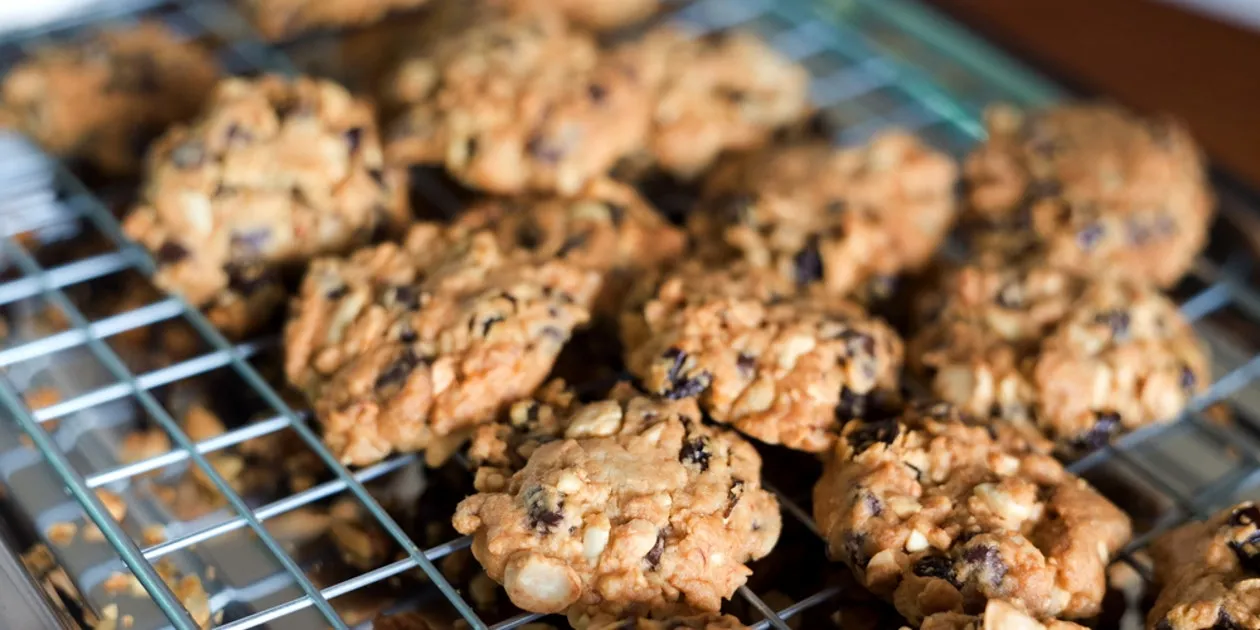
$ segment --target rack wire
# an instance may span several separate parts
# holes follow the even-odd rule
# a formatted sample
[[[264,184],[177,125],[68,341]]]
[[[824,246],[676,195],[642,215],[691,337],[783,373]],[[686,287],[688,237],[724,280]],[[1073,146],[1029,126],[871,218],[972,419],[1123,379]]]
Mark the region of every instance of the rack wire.
[[[466,536],[421,548],[364,487],[414,463],[415,456],[397,456],[360,470],[347,470],[324,448],[305,411],[291,407],[251,362],[274,348],[274,339],[232,344],[182,299],[171,297],[93,320],[70,294],[76,286],[128,271],[151,276],[156,266],[147,253],[126,239],[100,194],[75,177],[68,166],[45,158],[17,160],[12,155],[32,155],[0,147],[0,227],[3,231],[0,309],[35,300],[55,308],[67,320],[64,329],[0,346],[0,409],[30,440],[35,451],[145,589],[170,625],[181,630],[198,626],[154,567],[159,560],[242,529],[252,532],[301,592],[296,597],[236,615],[217,627],[237,629],[260,627],[302,610],[314,609],[331,628],[347,628],[331,601],[410,571],[420,570],[469,628],[507,630],[539,619],[538,615],[518,612],[492,624],[482,619],[434,563],[471,545]],[[672,17],[698,33],[737,27],[754,30],[814,72],[813,98],[839,132],[840,143],[860,140],[886,125],[914,129],[942,148],[958,155],[981,136],[979,107],[997,99],[1033,106],[1061,97],[1056,89],[1013,67],[984,46],[905,0],[853,0],[831,4],[766,0],[701,0],[671,5]],[[1135,483],[1160,507],[1146,513],[1142,530],[1117,556],[1149,581],[1150,572],[1141,550],[1159,533],[1232,500],[1260,480],[1260,423],[1256,419],[1260,357],[1247,338],[1260,329],[1260,296],[1248,282],[1256,252],[1246,251],[1224,227],[1177,292],[1184,313],[1216,350],[1217,379],[1178,419],[1127,435],[1070,465],[1134,513],[1122,498]],[[403,553],[399,559],[325,587],[316,585],[264,524],[302,507],[344,493],[356,498]],[[155,544],[138,546],[94,493],[178,464],[190,464],[206,476],[232,509],[227,518]],[[124,399],[139,405],[174,442],[172,451],[83,473],[47,428],[53,423]],[[211,466],[208,457],[249,440],[290,430],[322,461],[332,479],[255,507]],[[220,41],[219,56],[229,72],[298,71],[283,49],[262,44],[231,5],[220,0],[159,0],[109,17],[116,22],[156,15],[191,37]],[[192,440],[153,392],[219,370],[230,370],[262,400],[268,412],[260,419],[199,442]],[[84,350],[107,371],[111,380],[44,407],[31,408],[15,375],[20,367],[74,349]],[[187,322],[206,346],[198,355],[154,369],[135,370],[109,341],[116,336],[171,321]],[[827,609],[846,593],[843,584],[823,583],[773,606],[754,585],[738,589],[751,627],[787,630],[789,621]],[[108,251],[47,263],[22,235],[73,223],[104,238]],[[808,478],[773,473],[782,467],[767,465],[767,487],[778,496],[791,527],[822,543],[809,510]],[[84,25],[63,23],[0,38],[0,64]],[[1257,211],[1246,193],[1222,192],[1222,225],[1234,214]],[[1186,451],[1209,452],[1217,467],[1203,472]],[[1223,404],[1234,418],[1223,424],[1209,414]],[[1124,492],[1108,492],[1111,479],[1127,480]],[[775,451],[768,458],[792,457]]]

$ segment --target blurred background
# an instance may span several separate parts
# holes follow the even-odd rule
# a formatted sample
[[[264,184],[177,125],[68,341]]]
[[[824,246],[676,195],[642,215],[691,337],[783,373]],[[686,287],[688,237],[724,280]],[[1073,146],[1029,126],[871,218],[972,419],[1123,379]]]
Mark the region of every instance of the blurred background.
[[[1260,0],[924,0],[1067,85],[1091,95],[1105,95],[1142,110],[1170,112],[1188,122],[1196,136],[1221,167],[1255,187],[1260,185],[1260,75]]]

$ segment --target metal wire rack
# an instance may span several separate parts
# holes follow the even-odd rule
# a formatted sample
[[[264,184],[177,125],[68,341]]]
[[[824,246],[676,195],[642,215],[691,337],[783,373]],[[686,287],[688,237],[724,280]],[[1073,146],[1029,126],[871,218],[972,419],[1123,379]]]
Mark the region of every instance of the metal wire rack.
[[[111,554],[85,562],[66,554],[58,559],[78,567],[73,576],[82,592],[94,591],[108,570],[126,566],[147,592],[158,614],[143,620],[184,629],[198,626],[154,563],[245,530],[281,569],[284,597],[246,598],[241,588],[211,597],[221,628],[283,627],[283,619],[316,612],[307,622],[347,628],[333,601],[418,569],[454,614],[473,628],[515,629],[540,617],[517,611],[488,623],[433,563],[470,546],[466,537],[421,547],[364,486],[414,464],[415,456],[399,456],[360,470],[349,471],[326,451],[302,410],[292,407],[262,374],[255,360],[273,348],[271,339],[232,344],[180,298],[166,296],[121,312],[95,317],[77,293],[78,288],[124,274],[150,276],[155,268],[150,256],[124,238],[106,202],[110,191],[85,185],[69,168],[5,137],[0,143],[0,255],[0,311],[40,313],[35,331],[12,331],[0,347],[0,414],[26,440],[10,443],[0,436],[0,476],[15,493],[31,467],[48,468],[53,484],[69,494],[30,515],[41,537],[49,523],[70,516],[88,519],[100,529]],[[1017,68],[960,31],[905,0],[848,0],[831,4],[766,0],[701,0],[670,5],[671,17],[700,33],[735,27],[754,30],[814,72],[813,97],[845,142],[860,140],[885,125],[912,128],[949,152],[961,153],[983,133],[977,118],[984,103],[1001,100],[1033,105],[1059,98],[1059,91]],[[1177,420],[1129,435],[1071,465],[1135,516],[1140,532],[1118,557],[1149,581],[1142,549],[1157,534],[1236,498],[1260,478],[1260,392],[1254,383],[1260,372],[1255,333],[1260,329],[1260,298],[1250,278],[1255,257],[1231,229],[1230,217],[1257,212],[1245,194],[1225,190],[1213,245],[1174,294],[1214,352],[1216,382]],[[767,486],[777,494],[786,513],[784,541],[795,536],[815,563],[802,587],[780,594],[756,575],[774,576],[778,552],[754,567],[757,573],[732,606],[753,628],[778,628],[833,611],[853,588],[842,580],[844,569],[820,561],[822,545],[808,507],[812,460],[766,448]],[[303,506],[340,494],[355,497],[401,551],[398,559],[329,584],[318,584],[268,528],[268,523]],[[192,524],[162,542],[144,544],[112,517],[95,490],[123,487],[175,465],[196,467],[222,496],[232,513],[214,522]],[[217,41],[220,60],[228,72],[297,71],[287,49],[262,44],[230,4],[219,0],[154,0],[109,13],[112,23],[155,15],[190,37]],[[330,478],[304,490],[260,504],[238,493],[208,458],[254,438],[288,432],[320,458]],[[210,438],[194,442],[156,392],[217,371],[232,374],[265,412],[257,419]],[[76,417],[122,402],[136,407],[171,438],[172,450],[130,462],[85,463],[71,426]],[[194,331],[202,350],[194,356],[159,367],[139,366],[112,342],[124,334],[178,321]],[[35,407],[25,401],[44,370],[67,359],[94,364],[103,376],[50,405]],[[0,68],[41,44],[86,26],[63,23],[0,38]],[[92,253],[59,258],[32,243],[57,240],[60,233],[90,234],[105,245]],[[1215,415],[1223,407],[1231,418],[1223,422]],[[87,597],[87,606],[99,608],[102,601]]]

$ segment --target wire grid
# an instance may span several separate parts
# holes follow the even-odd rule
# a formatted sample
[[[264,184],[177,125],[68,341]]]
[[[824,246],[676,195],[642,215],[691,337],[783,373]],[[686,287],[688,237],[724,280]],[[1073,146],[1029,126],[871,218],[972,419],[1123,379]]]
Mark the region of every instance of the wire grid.
[[[182,299],[173,297],[91,322],[66,294],[67,287],[126,270],[152,275],[156,267],[148,254],[125,239],[110,211],[63,165],[57,164],[56,182],[63,188],[68,215],[58,220],[85,219],[110,240],[115,250],[46,268],[15,235],[32,228],[5,216],[3,255],[22,275],[0,284],[0,306],[41,296],[66,314],[72,327],[0,351],[0,368],[85,345],[117,381],[31,412],[7,377],[0,380],[0,403],[6,408],[176,628],[197,626],[150,564],[167,555],[233,531],[249,528],[269,548],[305,595],[225,624],[224,628],[253,628],[305,608],[315,607],[334,628],[346,628],[328,601],[419,567],[472,628],[508,629],[537,619],[540,615],[522,613],[489,627],[431,562],[471,545],[467,536],[421,550],[362,485],[412,463],[414,456],[397,456],[353,473],[334,459],[308,425],[307,413],[291,408],[248,361],[274,344],[270,339],[232,345]],[[818,59],[831,62],[814,67],[813,101],[841,125],[840,141],[858,140],[889,124],[919,130],[951,152],[959,152],[983,134],[974,109],[925,80],[921,71],[901,64],[843,10],[825,21],[807,4],[766,0],[699,0],[679,9],[675,16],[699,33],[738,26],[763,31],[774,46],[806,64]],[[1149,570],[1138,553],[1153,537],[1187,519],[1199,516],[1260,478],[1260,446],[1203,417],[1202,411],[1246,388],[1260,375],[1260,356],[1252,356],[1222,376],[1175,421],[1130,434],[1070,465],[1071,471],[1085,475],[1116,464],[1138,476],[1174,505],[1117,555],[1149,580]],[[316,587],[261,523],[342,491],[354,495],[407,555],[402,559],[322,589]],[[93,490],[187,460],[205,474],[233,508],[234,518],[145,548],[138,548],[101,505]],[[179,446],[164,454],[85,475],[76,472],[42,425],[112,401],[134,397]],[[252,510],[206,460],[207,454],[291,428],[333,473],[335,478]],[[153,389],[228,367],[262,397],[272,411],[270,417],[194,443],[151,393]],[[166,3],[166,17],[191,33],[221,36],[229,56],[239,62],[238,72],[266,70],[293,72],[296,66],[278,49],[265,46],[241,27],[245,23],[226,3],[180,0]],[[1173,463],[1147,461],[1136,451],[1164,435],[1191,429],[1235,450],[1242,463],[1193,493],[1174,486],[1150,468]],[[104,339],[175,318],[185,318],[208,343],[210,351],[156,370],[133,373]],[[1221,265],[1202,257],[1192,273],[1201,286],[1183,303],[1183,313],[1195,321],[1228,307],[1237,310],[1250,322],[1260,322],[1260,297],[1234,271],[1231,258]],[[787,621],[842,594],[839,586],[824,587],[785,606],[772,607],[745,585],[738,595],[764,617],[751,627],[788,629]],[[818,536],[818,531],[803,500],[767,482],[791,520]],[[923,17],[899,2],[870,3],[866,10],[888,11],[890,24],[911,29],[904,16]],[[42,42],[49,33],[34,30],[23,35],[20,49]],[[863,99],[894,93],[893,103]],[[11,190],[22,182],[1,181],[0,187]]]

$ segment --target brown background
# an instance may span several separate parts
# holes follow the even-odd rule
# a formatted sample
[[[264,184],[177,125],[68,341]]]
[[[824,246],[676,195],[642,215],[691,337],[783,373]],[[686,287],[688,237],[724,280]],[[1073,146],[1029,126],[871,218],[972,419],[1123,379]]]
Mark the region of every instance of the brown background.
[[[1260,34],[1150,0],[926,0],[1039,68],[1091,94],[1105,95],[1141,110],[1171,112],[1186,121],[1219,165],[1260,189]]]

